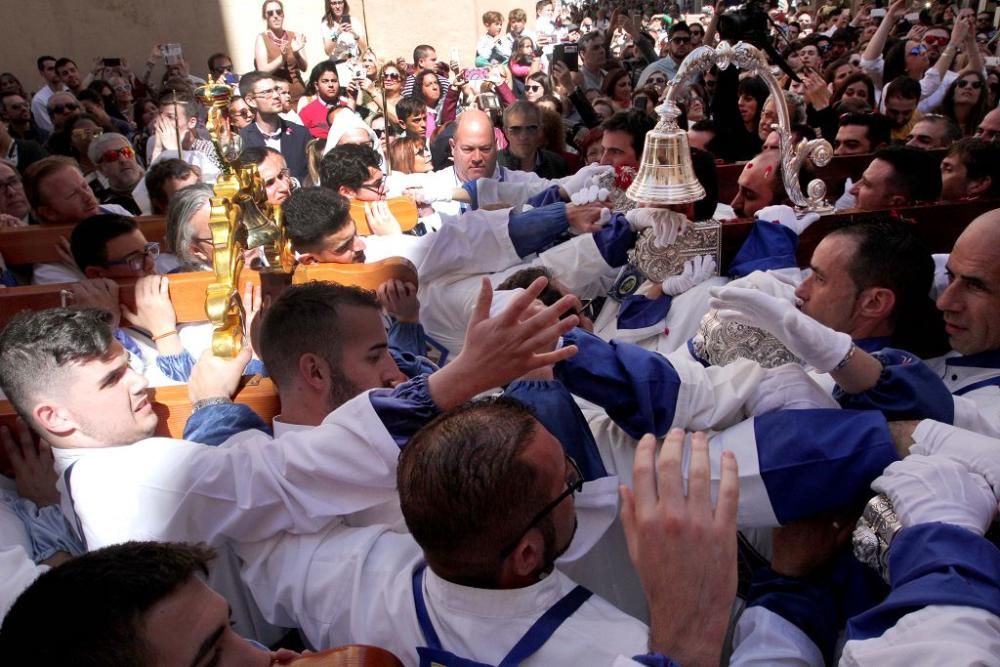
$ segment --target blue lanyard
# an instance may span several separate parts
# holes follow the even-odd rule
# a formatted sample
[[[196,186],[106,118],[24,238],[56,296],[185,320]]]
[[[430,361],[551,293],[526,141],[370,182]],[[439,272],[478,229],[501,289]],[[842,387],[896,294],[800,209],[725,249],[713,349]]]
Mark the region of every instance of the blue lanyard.
[[[1000,377],[995,377],[982,380],[952,392],[953,395],[960,396],[980,388],[988,386],[1000,386]]]
[[[539,650],[567,619],[575,613],[591,596],[592,592],[578,585],[538,618],[525,634],[503,659],[498,667],[511,667],[518,665]],[[412,583],[415,607],[418,621],[428,649],[418,648],[418,652],[426,661],[422,660],[421,664],[438,664],[455,667],[487,666],[481,663],[458,657],[444,650],[427,611],[422,588],[425,565],[421,565],[413,572]]]

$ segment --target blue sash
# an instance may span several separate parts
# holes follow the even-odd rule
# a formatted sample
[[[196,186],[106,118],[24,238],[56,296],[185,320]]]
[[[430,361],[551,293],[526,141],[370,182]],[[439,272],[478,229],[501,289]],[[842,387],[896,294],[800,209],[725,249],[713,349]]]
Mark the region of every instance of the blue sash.
[[[539,650],[566,620],[590,598],[592,592],[580,586],[576,586],[538,619],[496,667],[511,667],[518,665]],[[494,667],[489,665],[457,656],[443,648],[429,616],[422,591],[423,575],[425,566],[421,566],[413,573],[412,582],[415,608],[419,624],[427,646],[417,648],[421,667]]]

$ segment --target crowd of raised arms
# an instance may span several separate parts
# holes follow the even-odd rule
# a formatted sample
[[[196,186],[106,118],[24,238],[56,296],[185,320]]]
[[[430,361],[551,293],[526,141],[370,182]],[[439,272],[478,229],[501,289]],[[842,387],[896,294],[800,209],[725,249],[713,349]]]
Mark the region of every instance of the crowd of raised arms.
[[[221,254],[210,225],[216,179],[226,172],[195,91],[205,83],[179,43],[157,44],[139,72],[118,57],[77,64],[70,55],[37,56],[38,81],[0,73],[0,655],[4,664],[213,667],[334,659],[306,654],[352,645],[368,664],[470,665],[1000,665],[1000,74],[995,6],[820,1],[697,8],[658,0],[552,2],[484,15],[477,43],[417,45],[403,58],[370,38],[358,0],[319,0],[309,14],[266,0],[250,63],[215,52],[206,63],[212,80],[232,87],[227,124],[264,185],[256,207],[281,216],[298,272],[321,277],[263,295],[255,278],[240,289],[246,336],[236,356],[213,355],[213,325],[203,314],[206,292]],[[624,191],[647,174],[643,150],[668,91],[679,109],[681,160],[704,196],[669,206],[637,205]],[[835,155],[789,174],[772,84],[725,61],[671,84],[691,51],[741,39],[755,43],[783,92],[792,144],[824,138]],[[830,207],[801,206],[813,178],[824,181]],[[265,271],[266,252],[245,250],[242,277]],[[374,291],[351,285],[359,268],[379,277]],[[327,60],[308,62],[305,46],[321,39]]]

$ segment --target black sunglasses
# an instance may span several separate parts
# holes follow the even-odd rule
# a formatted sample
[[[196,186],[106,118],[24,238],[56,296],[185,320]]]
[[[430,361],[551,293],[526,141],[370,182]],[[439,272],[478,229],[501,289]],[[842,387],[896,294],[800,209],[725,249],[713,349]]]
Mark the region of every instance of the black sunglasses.
[[[566,480],[567,489],[536,514],[524,530],[519,533],[516,539],[501,551],[501,561],[510,555],[517,547],[524,535],[534,527],[568,497],[580,491],[585,481],[581,470],[572,457],[566,455],[565,458],[570,468],[571,477]]]
[[[57,114],[61,114],[67,111],[75,111],[80,108],[78,104],[74,103],[69,103],[64,105],[60,104],[52,107],[51,112]]]

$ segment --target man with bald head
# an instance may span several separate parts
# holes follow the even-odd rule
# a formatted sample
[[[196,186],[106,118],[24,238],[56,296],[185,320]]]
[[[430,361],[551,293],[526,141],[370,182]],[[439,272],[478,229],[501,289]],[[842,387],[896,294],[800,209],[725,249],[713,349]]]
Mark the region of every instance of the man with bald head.
[[[994,109],[986,114],[978,126],[976,132],[975,136],[989,141],[995,141],[1000,140],[1000,109]]]

